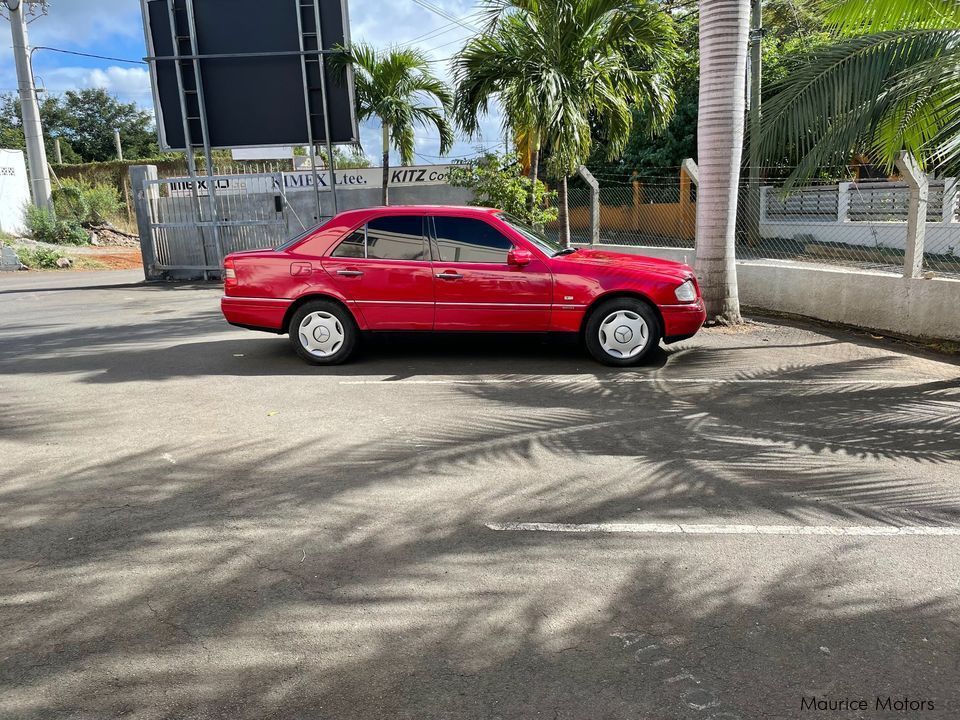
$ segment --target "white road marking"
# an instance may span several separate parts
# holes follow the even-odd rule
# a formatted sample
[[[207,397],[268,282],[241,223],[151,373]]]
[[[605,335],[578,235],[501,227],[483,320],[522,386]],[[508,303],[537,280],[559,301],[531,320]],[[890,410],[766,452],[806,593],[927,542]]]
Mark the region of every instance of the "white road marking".
[[[634,534],[765,535],[811,535],[858,536],[960,536],[960,527],[946,526],[865,526],[753,525],[642,523],[585,523],[579,524],[539,522],[509,522],[505,523],[487,523],[486,528],[496,531],[515,531],[569,533],[629,533]]]
[[[563,384],[589,381],[601,383],[632,384],[652,384],[656,383],[729,385],[796,385],[829,386],[869,385],[910,386],[928,382],[954,381],[954,379],[940,379],[934,378],[906,380],[857,378],[843,379],[769,379],[675,378],[652,377],[634,378],[600,377],[589,375],[571,375],[556,377],[535,377],[468,379],[408,379],[392,380],[388,378],[378,379],[346,380],[339,381],[339,385],[375,385],[379,384],[400,385],[450,385]]]

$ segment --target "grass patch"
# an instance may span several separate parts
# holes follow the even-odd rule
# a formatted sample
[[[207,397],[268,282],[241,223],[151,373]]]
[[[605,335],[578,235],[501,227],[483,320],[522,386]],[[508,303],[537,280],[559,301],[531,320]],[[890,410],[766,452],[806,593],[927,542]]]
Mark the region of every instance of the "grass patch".
[[[16,253],[21,263],[28,268],[36,270],[47,269],[62,269],[57,263],[67,256],[56,250],[41,248],[32,249],[28,248],[19,248]]]
[[[76,220],[59,220],[48,210],[32,205],[27,205],[24,215],[25,222],[32,238],[45,243],[64,245],[84,245],[89,244],[89,235]]]

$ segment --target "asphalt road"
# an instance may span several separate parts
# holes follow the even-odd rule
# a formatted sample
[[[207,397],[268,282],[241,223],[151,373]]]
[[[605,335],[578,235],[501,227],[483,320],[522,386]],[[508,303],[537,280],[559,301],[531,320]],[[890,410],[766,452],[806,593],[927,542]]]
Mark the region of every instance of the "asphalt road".
[[[311,368],[295,358],[285,339],[231,328],[220,319],[216,287],[136,285],[137,272],[2,275],[0,301],[0,717],[28,720],[126,718],[320,719],[541,718],[558,719],[957,718],[960,708],[960,535],[960,503],[960,368],[956,361],[864,335],[768,320],[739,331],[711,330],[659,353],[649,366],[626,372],[601,368],[570,344],[505,338],[382,339],[368,345],[356,363],[332,369]],[[867,710],[802,710],[803,697],[867,702]],[[922,711],[877,710],[880,704],[925,701]]]

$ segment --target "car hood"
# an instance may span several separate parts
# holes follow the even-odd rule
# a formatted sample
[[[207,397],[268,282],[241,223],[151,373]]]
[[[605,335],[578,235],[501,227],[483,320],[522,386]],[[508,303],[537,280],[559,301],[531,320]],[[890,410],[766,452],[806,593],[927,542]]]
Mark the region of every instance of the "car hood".
[[[656,274],[682,280],[694,275],[693,270],[689,265],[675,261],[645,256],[586,248],[580,248],[577,252],[555,258],[556,261],[562,261],[566,263],[596,266],[607,266]]]

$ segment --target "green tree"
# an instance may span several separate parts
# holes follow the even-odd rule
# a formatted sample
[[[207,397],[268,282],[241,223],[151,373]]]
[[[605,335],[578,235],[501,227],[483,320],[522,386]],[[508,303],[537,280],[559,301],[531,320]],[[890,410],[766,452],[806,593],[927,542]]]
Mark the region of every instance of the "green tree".
[[[102,89],[85,89],[77,91],[67,91],[62,99],[63,134],[84,162],[111,160],[115,158],[113,131],[119,129],[125,158],[132,159],[157,156],[159,152],[151,114],[137,107],[135,103],[122,103]]]
[[[499,208],[535,227],[540,227],[557,219],[557,210],[549,205],[555,198],[542,182],[523,175],[518,157],[493,153],[486,153],[470,164],[452,168],[449,181],[453,186],[470,188],[476,193],[472,205]]]
[[[371,166],[371,162],[359,149],[354,147],[346,150],[340,147],[334,147],[334,164],[336,169],[366,168]],[[328,165],[325,150],[320,149],[319,155],[322,161]]]
[[[355,77],[355,90],[358,119],[362,121],[377,117],[381,124],[383,144],[383,179],[382,200],[384,205],[388,205],[389,154],[391,145],[399,152],[402,165],[413,162],[415,131],[416,126],[436,128],[440,136],[440,155],[448,153],[454,142],[453,128],[447,118],[452,102],[451,89],[431,72],[428,59],[422,52],[413,49],[395,48],[379,51],[366,44],[356,44],[349,48],[341,48],[341,53],[330,57],[338,67],[352,66]]]
[[[663,128],[673,109],[674,100],[669,72],[675,37],[672,20],[649,0],[487,0],[488,23],[484,32],[471,39],[453,60],[456,89],[455,111],[458,122],[468,133],[475,133],[493,97],[503,110],[504,125],[516,135],[528,134],[534,151],[544,150],[547,170],[559,180],[560,240],[569,243],[567,180],[590,155],[595,137],[602,139],[609,159],[621,155],[634,124],[634,108],[642,109],[650,131]]]
[[[825,169],[841,169],[855,153],[862,153],[889,170],[901,150],[909,151],[926,167],[952,172],[960,168],[960,6],[955,0],[839,0],[830,6],[825,25],[838,36],[833,42],[811,49],[790,68],[765,104],[761,145],[767,157],[787,156],[796,166],[789,179],[791,183],[812,177]]]
[[[597,176],[616,176],[626,182],[635,171],[644,176],[668,177],[675,181],[680,164],[687,158],[697,158],[696,129],[698,116],[699,74],[699,9],[681,4],[674,14],[674,21],[678,36],[678,51],[672,66],[676,99],[676,108],[665,129],[655,136],[646,131],[646,120],[636,110],[634,128],[621,158],[611,162],[605,159],[605,147],[596,147],[587,165]],[[829,41],[832,37],[824,30],[822,0],[763,0],[762,79],[764,92],[786,76],[796,58],[804,52]]]
[[[132,159],[157,156],[159,152],[151,114],[140,109],[133,103],[122,103],[102,89],[83,89],[45,97],[39,105],[48,157],[54,158],[54,139],[59,137],[65,162],[95,162],[115,159],[114,129],[119,129],[125,158]],[[0,138],[7,147],[24,148],[19,97],[12,93],[4,95],[0,101]]]

